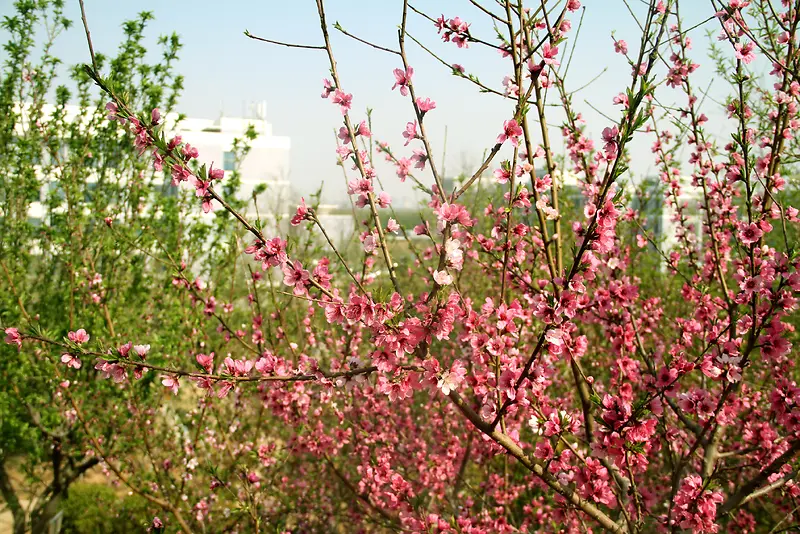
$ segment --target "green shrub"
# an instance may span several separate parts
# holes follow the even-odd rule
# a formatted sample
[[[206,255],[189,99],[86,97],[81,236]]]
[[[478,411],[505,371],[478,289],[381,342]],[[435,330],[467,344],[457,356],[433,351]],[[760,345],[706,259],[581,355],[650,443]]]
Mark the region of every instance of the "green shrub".
[[[115,514],[119,499],[112,488],[102,484],[76,483],[70,487],[67,498],[62,502],[62,509],[64,514],[62,530],[63,534],[82,534],[109,533],[113,531],[116,521]]]
[[[103,484],[77,483],[71,486],[68,496],[62,503],[63,516],[62,534],[132,534],[146,531],[147,526],[152,518],[152,513],[146,500],[136,495],[120,497],[114,489]]]

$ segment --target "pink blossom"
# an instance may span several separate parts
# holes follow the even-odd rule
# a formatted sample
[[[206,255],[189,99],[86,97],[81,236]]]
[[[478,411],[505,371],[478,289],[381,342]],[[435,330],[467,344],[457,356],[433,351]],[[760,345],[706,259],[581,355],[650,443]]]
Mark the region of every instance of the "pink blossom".
[[[439,220],[460,224],[467,227],[471,227],[473,223],[472,219],[464,206],[456,204],[452,204],[445,202],[438,211]]]
[[[403,183],[410,172],[412,161],[407,158],[401,158],[397,160],[397,175],[400,179]]]
[[[548,43],[544,43],[542,47],[542,54],[543,60],[546,65],[558,66],[559,64],[556,58],[558,53],[558,47],[553,47]]]
[[[173,394],[177,395],[180,386],[178,376],[166,375],[162,380],[162,385],[173,392]]]
[[[80,369],[82,364],[81,360],[78,357],[68,353],[64,353],[61,357],[61,362],[65,364],[69,367],[76,369]]]
[[[303,220],[309,219],[309,210],[304,201],[304,197],[301,197],[301,202],[298,206],[295,214],[290,221],[293,226],[297,226],[302,223]]]
[[[383,191],[379,193],[377,198],[376,203],[380,208],[388,208],[391,204],[391,197],[387,192]]]
[[[326,79],[323,79],[323,90],[321,96],[323,98],[328,98],[335,90],[335,88],[330,80]]]
[[[208,172],[209,181],[214,180],[222,180],[224,176],[224,170],[218,168],[214,169],[213,162]]]
[[[195,159],[199,157],[199,153],[196,148],[187,143],[181,149],[181,153],[185,161],[187,161],[191,159]]]
[[[614,44],[615,52],[618,53],[625,54],[625,56],[628,52],[628,47],[626,41],[622,40],[617,40]]]
[[[296,260],[293,263],[287,262],[283,265],[282,269],[284,274],[284,284],[295,288],[295,294],[299,290],[301,295],[304,290],[305,286],[308,282],[310,275],[308,271],[302,268],[302,264]]]
[[[748,64],[755,60],[755,43],[748,41],[743,44],[739,42],[734,45],[735,51],[735,57],[743,62],[743,63]]]
[[[403,146],[407,146],[410,142],[418,137],[417,128],[417,121],[408,122],[406,126],[405,130],[402,135],[406,140]]]
[[[502,144],[507,140],[511,140],[511,142],[514,146],[518,146],[519,142],[519,136],[523,134],[523,130],[514,119],[504,121],[504,131],[497,138],[497,143]]]
[[[422,149],[415,149],[412,156],[411,161],[415,163],[414,167],[421,170],[425,168],[425,165],[428,159],[426,152]]]
[[[411,82],[412,77],[414,72],[413,68],[409,66],[405,70],[398,68],[394,69],[395,84],[392,86],[392,90],[400,86],[400,91],[401,95],[406,96],[408,95],[408,86]]]
[[[437,388],[441,390],[444,395],[448,395],[459,387],[464,381],[467,371],[463,364],[460,360],[455,360],[450,369],[443,372],[437,382]]]
[[[85,330],[81,328],[74,332],[70,331],[68,334],[68,339],[74,343],[79,344],[79,345],[89,341],[90,337]]]
[[[112,378],[116,383],[120,383],[124,381],[127,375],[127,373],[124,366],[106,361],[102,359],[97,359],[96,362],[95,369],[102,372],[105,378]]]
[[[197,362],[207,373],[211,373],[213,364],[214,356],[213,352],[209,354],[197,354],[195,358]]]
[[[416,103],[420,111],[423,115],[428,112],[436,108],[436,103],[429,98],[423,98],[417,96]]]
[[[453,280],[452,276],[448,274],[445,270],[440,271],[436,269],[433,274],[433,277],[436,283],[441,286],[446,286],[452,284]]]
[[[112,121],[118,120],[122,123],[122,118],[118,116],[119,108],[115,102],[108,102],[105,107],[108,112],[109,112],[107,118]]]
[[[353,96],[352,94],[345,93],[339,89],[335,89],[333,95],[332,103],[339,104],[342,115],[346,115],[351,108]]]
[[[18,349],[21,349],[22,345],[22,336],[19,332],[17,328],[9,327],[4,330],[6,335],[5,342],[10,345],[17,345]]]
[[[355,134],[368,138],[372,135],[370,130],[366,122],[367,121],[361,121],[358,126],[355,130]]]
[[[759,226],[754,223],[747,225],[743,225],[740,229],[739,234],[739,238],[743,243],[747,245],[751,245],[755,243],[760,240],[763,235],[763,232]]]

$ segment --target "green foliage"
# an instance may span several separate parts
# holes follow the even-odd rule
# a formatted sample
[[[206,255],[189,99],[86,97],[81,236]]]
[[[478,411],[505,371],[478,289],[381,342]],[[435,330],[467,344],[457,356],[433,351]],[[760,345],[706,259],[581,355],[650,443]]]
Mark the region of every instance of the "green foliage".
[[[137,496],[129,496],[121,497],[117,491],[105,484],[77,483],[70,488],[68,496],[62,503],[61,507],[63,514],[62,533],[67,534],[130,534],[144,531],[152,517],[152,510],[148,508],[147,501]]]
[[[70,488],[68,498],[63,501],[62,508],[64,515],[62,527],[64,534],[88,534],[117,532],[114,528],[116,521],[113,512],[119,500],[113,488],[103,484],[95,484],[77,483]]]

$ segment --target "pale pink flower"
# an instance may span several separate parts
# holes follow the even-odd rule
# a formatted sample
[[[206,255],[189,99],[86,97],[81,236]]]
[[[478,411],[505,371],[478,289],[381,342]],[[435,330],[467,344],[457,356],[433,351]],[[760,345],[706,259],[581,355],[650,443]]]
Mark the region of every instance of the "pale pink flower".
[[[178,377],[169,375],[162,378],[162,385],[173,392],[173,394],[177,395],[180,386]]]
[[[408,122],[406,126],[405,130],[402,135],[406,140],[403,146],[407,146],[410,142],[418,137],[417,128],[417,121]]]
[[[378,194],[377,200],[377,205],[382,208],[388,208],[391,204],[391,197],[387,192],[383,191]]]
[[[346,115],[349,111],[351,107],[352,103],[353,95],[346,93],[338,89],[334,89],[334,95],[332,100],[334,104],[339,104],[342,115]]]
[[[69,367],[76,369],[80,369],[82,364],[81,360],[77,357],[73,355],[68,353],[64,353],[61,357],[61,361]]]
[[[453,280],[452,276],[448,274],[445,270],[440,271],[436,269],[433,274],[433,277],[436,283],[441,286],[446,286],[452,284]]]
[[[421,113],[424,114],[436,108],[436,103],[429,98],[418,97],[416,100],[417,105]]]

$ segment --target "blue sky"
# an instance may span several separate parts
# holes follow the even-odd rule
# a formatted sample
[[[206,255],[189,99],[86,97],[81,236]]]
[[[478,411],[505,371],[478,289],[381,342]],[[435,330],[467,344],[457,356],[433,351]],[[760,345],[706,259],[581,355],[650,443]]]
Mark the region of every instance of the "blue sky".
[[[267,100],[267,116],[276,134],[291,136],[293,146],[290,179],[298,193],[306,194],[325,182],[325,199],[339,201],[345,198],[341,169],[335,165],[334,131],[342,120],[337,107],[320,98],[321,79],[328,74],[327,56],[321,51],[292,50],[250,40],[243,35],[245,28],[262,37],[306,44],[321,44],[321,35],[313,0],[289,2],[242,0],[181,2],[162,0],[117,1],[113,0],[85,0],[87,15],[96,51],[112,54],[122,37],[121,24],[144,9],[156,15],[148,30],[148,46],[155,51],[157,35],[177,31],[184,44],[178,69],[187,79],[178,110],[197,117],[242,116],[251,102]],[[492,95],[480,95],[472,84],[456,78],[412,42],[407,42],[408,58],[415,71],[416,94],[434,99],[438,107],[425,118],[438,162],[443,156],[445,127],[448,131],[446,165],[448,176],[475,168],[514,110],[511,102]],[[633,53],[638,45],[638,27],[621,0],[584,0],[585,17],[567,81],[568,90],[580,87],[606,69],[599,79],[574,97],[575,106],[586,115],[594,139],[609,122],[583,101],[616,118],[618,112],[610,102],[628,80],[629,68],[622,56],[613,53],[611,32],[627,40]],[[390,90],[393,82],[392,70],[400,65],[398,57],[370,49],[332,30],[333,43],[344,90],[354,94],[353,119],[362,120],[366,106],[373,109],[373,131],[376,138],[390,142],[399,155],[411,155],[411,146],[403,148],[401,133],[413,114],[409,100]],[[325,4],[329,23],[339,21],[345,29],[371,41],[395,48],[402,3],[397,1],[331,0]],[[431,23],[414,14],[409,15],[409,32],[451,63],[459,63],[489,86],[499,87],[506,72],[497,52],[474,44],[466,51],[442,42]],[[418,0],[412,4],[431,15],[459,16],[472,24],[472,34],[491,40],[493,31],[482,14],[465,0]],[[77,0],[67,0],[66,13],[76,24],[57,41],[56,53],[68,64],[89,61]],[[691,33],[697,44],[693,56],[702,65],[699,80],[704,86],[714,73],[706,56],[705,30],[719,31],[714,20]],[[377,165],[385,187],[399,204],[412,205],[415,197],[408,183],[400,184],[391,168]],[[681,4],[686,28],[713,14],[710,2],[694,0]],[[651,170],[650,141],[634,146],[634,171],[641,175]],[[554,126],[562,122],[557,108],[549,108]],[[646,6],[638,0],[629,0],[641,17]],[[8,0],[0,8],[0,15],[11,14]],[[560,137],[555,127],[551,131],[560,149]],[[684,103],[678,91],[670,91],[677,102]],[[572,16],[574,36],[579,16]],[[432,182],[429,172],[423,181]],[[714,119],[710,108],[705,112]]]

